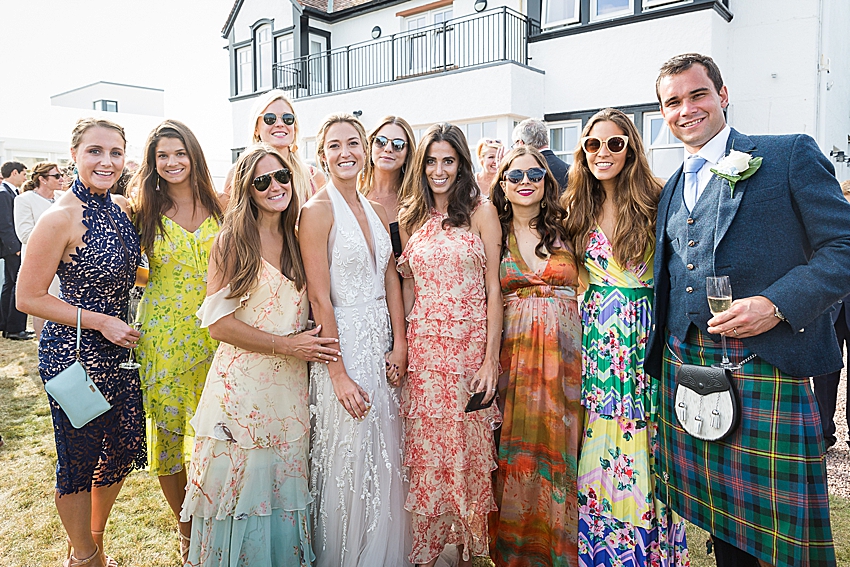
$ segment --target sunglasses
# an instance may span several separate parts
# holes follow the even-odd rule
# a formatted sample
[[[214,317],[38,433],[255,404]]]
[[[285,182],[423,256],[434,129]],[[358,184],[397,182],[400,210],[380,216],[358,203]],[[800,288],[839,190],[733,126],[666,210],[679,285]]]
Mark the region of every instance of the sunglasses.
[[[271,183],[272,177],[279,183],[283,185],[288,184],[291,179],[291,173],[289,169],[285,168],[280,169],[255,177],[252,183],[253,187],[259,192],[265,192],[270,187]]]
[[[537,183],[544,179],[547,170],[537,167],[524,170],[516,169],[506,172],[504,178],[508,181],[514,184],[520,184],[526,175],[530,183]]]
[[[295,115],[291,113],[283,113],[280,117],[281,121],[286,125],[293,125],[295,122]],[[262,117],[265,124],[271,126],[275,124],[277,120],[277,115],[273,113],[265,113]]]
[[[46,174],[42,177],[51,177],[57,180],[58,180],[62,179],[63,175],[58,173],[56,174]]]
[[[594,137],[585,137],[581,139],[581,143],[582,147],[587,154],[594,154],[600,151],[602,146],[606,145],[609,151],[614,154],[618,154],[622,152],[626,149],[628,142],[628,137],[624,135],[614,135],[604,140]]]
[[[407,143],[404,139],[396,138],[391,140],[384,136],[379,135],[373,139],[380,148],[385,148],[388,144],[392,143],[392,148],[394,152],[400,152],[404,149]]]

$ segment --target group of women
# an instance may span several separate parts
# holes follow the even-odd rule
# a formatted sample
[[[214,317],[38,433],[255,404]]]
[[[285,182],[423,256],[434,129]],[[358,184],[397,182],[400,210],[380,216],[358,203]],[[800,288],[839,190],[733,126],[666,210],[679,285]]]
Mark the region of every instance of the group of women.
[[[103,530],[122,483],[132,469],[149,466],[177,520],[182,561],[188,565],[433,566],[446,547],[455,545],[460,566],[487,555],[498,565],[688,565],[683,524],[655,498],[652,455],[657,388],[642,369],[650,322],[655,211],[660,187],[648,168],[639,136],[627,116],[608,108],[586,125],[564,196],[539,151],[521,145],[497,160],[495,142],[482,143],[484,172],[476,176],[467,141],[458,126],[437,123],[417,143],[407,121],[390,115],[368,134],[351,114],[330,115],[318,129],[316,169],[303,162],[297,151],[298,122],[292,105],[279,90],[262,97],[254,114],[254,141],[235,165],[226,195],[216,195],[199,143],[185,125],[169,119],[149,134],[142,164],[130,183],[129,200],[108,192],[122,173],[125,142],[122,128],[108,121],[80,120],[71,137],[78,178],[34,226],[19,280],[18,304],[24,311],[48,321],[40,337],[38,369],[46,382],[73,362],[77,307],[82,308],[82,363],[113,409],[77,430],[54,399],[50,399],[58,455],[56,505],[68,535],[67,567],[117,565],[103,550]],[[140,331],[127,323],[128,297],[143,252],[151,267],[139,313]],[[140,371],[118,366],[137,346]],[[55,274],[61,282],[58,298],[48,292]]]

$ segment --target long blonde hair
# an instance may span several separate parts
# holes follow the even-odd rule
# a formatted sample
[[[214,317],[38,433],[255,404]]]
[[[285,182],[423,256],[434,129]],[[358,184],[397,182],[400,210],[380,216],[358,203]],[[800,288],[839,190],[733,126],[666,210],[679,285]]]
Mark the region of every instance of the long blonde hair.
[[[641,138],[630,118],[620,111],[612,108],[605,108],[591,117],[580,135],[585,138],[597,123],[608,121],[616,125],[628,138],[625,165],[617,177],[614,196],[617,216],[612,242],[614,258],[621,266],[636,265],[643,261],[647,253],[654,245],[658,201],[662,185],[653,175],[645,155]],[[601,183],[590,171],[584,151],[580,144],[574,151],[574,164],[570,167],[567,188],[560,201],[567,212],[566,228],[573,241],[574,248],[581,257],[587,245],[591,231],[596,228],[606,197],[606,193]]]
[[[252,108],[253,127],[252,140],[253,144],[265,143],[259,137],[259,122],[269,105],[278,100],[285,102],[290,108],[295,119],[292,126],[293,132],[293,140],[289,147],[290,156],[289,165],[292,175],[293,188],[299,195],[302,200],[306,200],[312,194],[311,185],[311,177],[309,168],[298,153],[299,123],[295,107],[284,91],[276,89],[267,92],[257,98]]]
[[[264,157],[271,156],[277,159],[283,167],[290,168],[293,160],[285,158],[267,143],[248,147],[236,163],[231,199],[221,230],[214,243],[211,255],[222,268],[224,280],[232,286],[228,298],[241,297],[256,285],[262,265],[261,245],[258,227],[258,208],[252,197],[252,187],[256,165]],[[306,285],[306,277],[295,232],[295,228],[301,203],[298,193],[293,190],[290,203],[281,216],[280,223],[284,240],[280,258],[281,272],[301,290]]]

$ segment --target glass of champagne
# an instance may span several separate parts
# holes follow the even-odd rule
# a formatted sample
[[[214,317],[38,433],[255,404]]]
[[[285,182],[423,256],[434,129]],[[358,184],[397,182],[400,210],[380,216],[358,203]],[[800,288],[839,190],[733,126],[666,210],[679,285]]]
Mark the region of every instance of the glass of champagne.
[[[713,315],[717,315],[727,310],[731,307],[732,299],[731,284],[728,276],[710,277],[706,277],[706,284],[707,296],[710,310]],[[726,336],[721,333],[722,352],[722,362],[711,366],[718,368],[733,370],[740,368],[740,365],[731,363],[727,354]]]
[[[136,285],[130,290],[129,295],[127,318],[127,323],[138,331],[141,329],[142,323],[137,320],[138,308],[144,292],[144,286],[138,284],[141,283],[137,280]],[[140,368],[140,364],[134,360],[134,349],[130,347],[127,361],[120,363],[119,367],[123,369],[134,370]]]

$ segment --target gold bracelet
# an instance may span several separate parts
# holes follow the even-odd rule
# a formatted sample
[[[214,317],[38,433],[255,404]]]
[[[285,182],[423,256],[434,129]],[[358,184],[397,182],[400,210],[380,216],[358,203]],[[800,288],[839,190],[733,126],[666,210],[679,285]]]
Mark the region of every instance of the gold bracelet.
[[[275,338],[273,334],[272,337],[272,355],[275,355]]]

